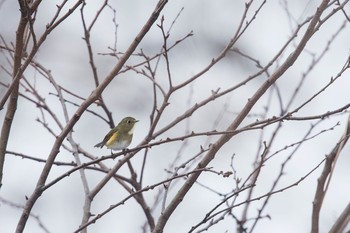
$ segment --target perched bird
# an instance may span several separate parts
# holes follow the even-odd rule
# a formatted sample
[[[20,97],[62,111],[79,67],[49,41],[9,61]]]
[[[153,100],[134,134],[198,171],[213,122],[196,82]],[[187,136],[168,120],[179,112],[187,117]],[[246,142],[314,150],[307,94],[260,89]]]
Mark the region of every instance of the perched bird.
[[[125,117],[116,127],[109,131],[109,133],[104,137],[103,141],[95,145],[94,147],[98,147],[101,148],[105,145],[108,149],[115,150],[123,150],[127,148],[131,143],[133,135],[134,126],[138,120],[137,120],[132,117]]]

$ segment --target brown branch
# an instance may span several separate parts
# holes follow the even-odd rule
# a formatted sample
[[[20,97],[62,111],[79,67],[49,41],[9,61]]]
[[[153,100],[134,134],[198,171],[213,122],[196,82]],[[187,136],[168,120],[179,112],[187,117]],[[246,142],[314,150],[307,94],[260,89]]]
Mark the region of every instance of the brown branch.
[[[314,30],[318,23],[321,16],[329,1],[330,0],[323,0],[313,17],[304,35],[295,50],[290,55],[284,63],[271,76],[256,92],[244,107],[237,117],[227,129],[228,130],[236,130],[241,123],[246,117],[250,111],[263,94],[267,91],[270,86],[274,83],[292,66],[299,56],[305,47],[307,43],[314,33]],[[180,189],[166,209],[163,212],[159,218],[153,233],[159,233],[163,232],[164,227],[167,222],[174,211],[184,198],[193,185],[200,175],[202,173],[198,172],[190,176],[185,183]],[[234,134],[228,134],[222,136],[213,144],[211,148],[207,154],[198,165],[196,169],[205,168],[215,157],[220,148],[234,136]]]
[[[203,169],[199,170],[195,170],[188,172],[188,173],[175,176],[159,182],[155,184],[147,186],[139,190],[135,191],[116,204],[112,205],[107,209],[101,213],[97,215],[86,224],[82,226],[81,226],[76,230],[72,233],[77,233],[81,231],[81,230],[94,223],[99,219],[111,211],[119,206],[124,205],[126,201],[130,199],[132,197],[139,194],[140,193],[150,190],[152,190],[157,187],[165,184],[172,180],[181,178],[182,177],[186,177],[190,175],[191,174],[204,171],[208,171],[208,169]]]
[[[21,153],[13,151],[6,151],[6,154],[17,156],[22,158],[23,159],[28,159],[33,161],[42,163],[46,163],[46,159],[42,159],[42,158],[35,157]],[[58,166],[77,166],[77,164],[73,162],[61,162],[55,161],[54,164]]]
[[[276,189],[279,182],[282,178],[282,177],[285,173],[285,168],[287,164],[292,158],[303,144],[302,143],[298,143],[293,150],[292,150],[280,167],[280,170],[270,189],[267,193],[273,193]],[[255,219],[253,223],[249,232],[252,233],[258,223],[258,222],[262,215],[263,210],[266,208],[268,203],[272,196],[273,195],[268,195],[263,202],[262,206],[258,209],[258,215]],[[316,125],[314,125],[310,127],[310,129],[305,133],[304,137],[299,141],[304,142],[310,138],[309,136],[315,126]]]
[[[84,41],[85,41],[88,52],[89,58],[89,62],[93,76],[94,81],[96,88],[99,84],[99,81],[97,69],[95,62],[93,50],[90,39],[91,33],[93,26],[101,14],[103,10],[107,5],[109,0],[105,0],[98,11],[94,17],[94,18],[89,26],[86,25],[86,22],[84,14],[84,10],[86,3],[83,4],[81,8],[81,18],[83,26],[84,32]],[[104,100],[101,94],[98,104],[102,107],[102,108],[105,112],[108,118],[107,122],[111,129],[115,126],[114,121],[112,117],[112,115],[104,101]]]
[[[42,188],[45,184],[51,169],[54,161],[56,157],[59,152],[60,147],[63,141],[84,112],[95,100],[99,98],[101,94],[110,82],[114,79],[130,56],[133,52],[154,23],[157,19],[160,13],[166,4],[168,0],[160,0],[149,18],[127,50],[115,66],[103,81],[82,104],[77,110],[73,116],[69,121],[61,132],[56,139],[54,144],[49,155],[46,163],[39,178],[36,186],[34,191],[27,201],[24,209],[17,226],[16,233],[22,233],[24,229],[30,212],[35,203],[42,193],[43,192]],[[103,181],[104,184],[98,186],[102,188],[113,175],[109,173]],[[91,195],[92,198],[97,194],[98,190],[92,190],[93,195]]]
[[[134,197],[141,207],[145,215],[149,226],[151,231],[154,229],[155,223],[154,219],[151,213],[151,210],[147,204],[145,200],[144,196],[142,192],[139,193],[134,196]],[[132,165],[130,160],[127,161],[127,162],[131,177],[130,180],[132,185],[135,189],[137,191],[141,190],[142,188],[141,182],[138,182],[137,179],[137,174],[134,169]],[[129,193],[131,194],[135,191],[133,191]]]
[[[13,208],[20,209],[21,211],[24,207],[24,206],[13,202],[2,197],[0,197],[0,201],[3,205],[7,205]],[[30,217],[34,218],[37,222],[41,229],[43,231],[47,233],[51,233],[50,232],[43,222],[41,221],[40,216],[36,214],[30,213]]]
[[[129,154],[127,154],[127,158],[123,158],[123,161],[118,162],[123,164],[135,154],[139,151],[143,149],[151,148],[155,146],[177,141],[182,141],[188,138],[198,136],[224,135],[230,135],[234,134],[235,135],[246,130],[237,130],[235,131],[220,131],[222,132],[217,131],[198,133],[190,133],[190,134],[173,138],[168,138],[165,140],[161,140],[151,143],[146,144],[140,143],[140,145],[134,148],[128,150]],[[121,155],[125,155],[125,152],[119,152],[112,155],[102,156],[94,160],[90,155],[89,157],[92,161],[84,163],[79,166],[74,167],[73,169],[67,172],[56,178],[49,183],[42,187],[43,191],[51,187],[64,178],[79,170],[79,169],[86,168],[91,165],[98,164],[102,161],[109,159],[114,159]],[[280,152],[290,147],[292,147],[301,143],[300,141],[287,145],[287,146],[275,152],[266,159],[267,160],[271,158]],[[333,127],[322,131],[310,137],[305,139],[306,141],[312,139],[321,134],[329,130],[333,130],[335,128]],[[207,149],[201,148],[200,152],[193,158],[195,158],[204,152],[208,151]]]
[[[149,132],[152,133],[154,138],[158,136],[171,128],[186,118],[192,115],[195,111],[204,106],[208,103],[235,90],[253,80],[258,77],[262,74],[267,72],[268,68],[274,63],[296,36],[297,34],[306,23],[311,20],[306,20],[296,29],[293,35],[282,47],[268,64],[256,73],[250,76],[241,82],[225,90],[221,91],[220,90],[212,91],[212,95],[205,99],[197,103],[192,107],[187,109],[183,114],[179,116],[173,121],[153,134],[153,130]],[[232,39],[226,47],[220,53],[217,57],[212,60],[212,62],[201,71],[190,78],[184,82],[176,86],[169,90],[168,96],[164,96],[164,105],[159,109],[158,113],[161,113],[167,105],[167,101],[170,95],[174,92],[189,84],[198,78],[209,70],[222,59],[223,59],[228,50],[231,50],[231,48],[234,44],[235,39]],[[247,13],[247,9],[243,14],[242,18],[245,18]],[[235,36],[241,35],[238,31]],[[249,3],[247,7],[250,7]],[[242,29],[245,30],[246,28]]]
[[[337,159],[348,140],[350,135],[350,116],[349,116],[346,128],[344,133],[337,144],[326,158],[325,165],[321,174],[317,181],[317,185],[314,199],[313,203],[311,227],[311,233],[319,233],[319,225],[320,213],[323,203],[324,198],[327,192],[328,185],[330,184],[331,179],[336,163]],[[343,223],[339,218],[337,222],[332,228],[334,230],[340,228]],[[346,213],[346,209],[345,209],[343,213]],[[344,215],[342,219],[344,221]],[[339,231],[333,231],[336,232],[341,232]]]
[[[14,75],[15,75],[12,82],[9,86],[7,90],[4,95],[0,101],[0,111],[2,110],[7,100],[15,87],[21,78],[24,72],[33,59],[40,47],[45,41],[48,35],[64,20],[72,14],[75,10],[81,3],[84,0],[78,0],[76,4],[70,9],[68,10],[66,14],[61,17],[57,22],[55,22],[59,14],[59,13],[63,6],[67,1],[68,0],[65,0],[60,7],[59,5],[56,14],[50,23],[46,26],[46,30],[37,42],[35,46],[34,45],[32,49],[24,63],[20,66]],[[42,1],[36,1],[35,3],[39,4]],[[21,3],[25,1],[19,1]],[[26,13],[28,13],[28,10],[26,10]]]
[[[350,221],[350,203],[348,203],[348,204],[344,209],[340,216],[339,216],[329,232],[330,233],[335,233],[344,232],[345,228],[348,224]]]
[[[11,126],[13,122],[17,107],[17,103],[19,92],[19,79],[16,79],[16,75],[21,72],[19,72],[24,51],[25,31],[28,23],[29,15],[29,10],[27,4],[23,1],[19,1],[21,13],[21,17],[16,33],[16,43],[14,55],[14,63],[12,76],[13,80],[12,85],[13,83],[13,88],[8,94],[10,98],[7,108],[6,114],[4,120],[1,130],[0,141],[0,188],[1,190],[3,174],[3,169],[5,161],[5,154],[10,133],[11,129]],[[2,108],[0,105],[0,112]],[[7,97],[2,97],[5,99]]]
[[[249,179],[250,184],[256,184],[258,178],[261,173],[262,172],[260,172],[263,166],[266,161],[266,157],[269,152],[269,149],[274,141],[277,137],[276,136],[280,129],[281,129],[282,123],[283,122],[279,122],[277,126],[273,132],[271,137],[270,138],[268,144],[267,142],[263,140],[264,132],[265,131],[261,130],[259,140],[259,144],[254,164],[254,170],[251,174],[247,179],[245,183],[244,181],[242,185],[243,187],[247,181],[248,182]],[[237,232],[242,232],[242,231],[247,220],[248,211],[250,206],[250,202],[248,202],[245,206],[242,212],[242,214],[240,220],[236,220],[238,226],[237,227]],[[247,198],[246,199],[248,200],[252,198],[255,186],[252,187],[252,188],[248,190]],[[268,112],[268,108],[266,107],[262,116],[263,119],[266,118]],[[270,94],[267,102],[268,102],[267,106],[270,106],[272,98],[272,94]],[[266,74],[267,74],[269,78],[270,76],[266,70]],[[262,153],[260,152],[262,149]],[[258,62],[257,65],[259,65]]]
[[[254,198],[247,200],[245,200],[241,202],[228,207],[218,211],[218,212],[214,213],[214,211],[224,203],[230,199],[236,196],[237,195],[232,194],[227,197],[210,211],[208,212],[201,222],[200,221],[197,225],[193,226],[189,232],[192,232],[201,225],[212,220],[214,217],[222,213],[226,213],[231,210],[242,205],[244,205],[248,202],[254,202],[278,193],[284,192],[284,191],[296,186],[297,186],[308,177],[312,174],[324,163],[326,159],[324,159],[320,162],[312,169],[306,174],[293,183],[289,185],[283,187],[277,190],[263,194]],[[250,186],[246,187],[249,188]]]
[[[206,73],[215,65],[223,59],[226,55],[233,47],[238,40],[243,34],[247,29],[252,22],[256,19],[256,15],[259,13],[266,1],[263,1],[253,15],[251,19],[246,21],[248,11],[253,1],[251,0],[249,2],[245,4],[245,9],[242,15],[241,20],[238,27],[230,41],[229,41],[227,45],[220,53],[217,57],[213,58],[209,64],[203,69],[199,72],[191,77],[191,78],[176,86],[174,86],[174,91],[188,85],[190,83],[194,81]]]
[[[170,70],[170,65],[168,53],[168,49],[167,42],[170,34],[165,32],[164,27],[164,16],[162,16],[161,21],[161,23],[157,25],[161,30],[163,39],[163,51],[164,49],[163,55],[165,59],[167,73],[169,85],[170,90],[173,86],[172,81],[171,71]]]

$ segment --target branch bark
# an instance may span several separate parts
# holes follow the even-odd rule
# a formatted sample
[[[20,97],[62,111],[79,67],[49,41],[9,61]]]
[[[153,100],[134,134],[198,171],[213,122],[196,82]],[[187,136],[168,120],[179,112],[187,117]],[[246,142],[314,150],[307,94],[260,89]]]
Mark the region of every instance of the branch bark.
[[[29,11],[27,4],[23,1],[19,1],[21,13],[21,17],[16,33],[16,41],[14,57],[14,63],[13,72],[12,76],[14,81],[14,87],[11,93],[9,102],[8,104],[6,113],[1,131],[0,142],[0,188],[1,190],[3,174],[3,169],[5,161],[5,154],[10,133],[12,123],[14,119],[15,114],[17,107],[17,103],[19,92],[19,80],[14,80],[21,66],[21,62],[24,48],[26,27],[28,23]]]
[[[311,227],[311,233],[319,233],[319,220],[321,208],[323,204],[323,201],[328,189],[337,159],[349,138],[350,134],[350,117],[349,115],[347,126],[344,133],[341,138],[337,144],[333,149],[326,159],[325,165],[321,174],[317,181],[317,185],[314,199],[313,203]],[[337,232],[343,232],[340,230],[345,227],[350,218],[350,205],[349,203],[341,215],[333,226],[330,232],[336,233]]]
[[[265,81],[248,102],[232,123],[226,130],[231,131],[236,130],[241,123],[246,117],[249,112],[260,98],[269,88],[272,85],[292,66],[299,56],[303,50],[309,40],[315,32],[315,28],[319,21],[321,15],[327,6],[330,0],[324,0],[320,5],[316,11],[304,35],[295,50],[279,68],[271,76],[267,81]],[[187,179],[185,183],[177,193],[173,200],[169,204],[159,218],[153,233],[159,233],[163,232],[165,225],[174,211],[184,198],[187,193],[191,188],[198,178],[202,172],[198,172],[193,174]],[[197,164],[196,170],[200,170],[204,168],[215,158],[216,154],[222,146],[232,138],[236,134],[227,134],[221,136],[212,146],[206,155],[198,165]]]
[[[329,233],[333,233],[344,232],[345,227],[347,226],[350,221],[350,203],[348,203],[348,204],[342,213],[336,221],[335,223],[329,232]]]
[[[45,184],[51,169],[56,157],[59,152],[60,147],[63,141],[84,112],[94,101],[98,99],[101,94],[107,86],[115,77],[117,75],[136,48],[153,24],[157,19],[160,13],[168,1],[166,0],[160,0],[148,20],[124,54],[115,66],[103,81],[80,106],[61,132],[56,139],[40,176],[37,183],[35,189],[27,201],[24,209],[20,218],[17,226],[16,233],[20,233],[24,231],[25,226],[30,212],[35,203],[42,193]]]

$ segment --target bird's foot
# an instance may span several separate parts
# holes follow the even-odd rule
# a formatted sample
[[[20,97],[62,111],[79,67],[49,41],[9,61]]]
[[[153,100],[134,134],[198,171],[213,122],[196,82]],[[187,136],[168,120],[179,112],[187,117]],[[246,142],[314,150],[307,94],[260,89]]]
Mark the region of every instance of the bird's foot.
[[[112,149],[111,151],[111,156],[114,160],[117,156],[118,158],[118,153],[113,153]]]
[[[122,151],[124,154],[125,155],[131,151],[127,148],[123,149]]]

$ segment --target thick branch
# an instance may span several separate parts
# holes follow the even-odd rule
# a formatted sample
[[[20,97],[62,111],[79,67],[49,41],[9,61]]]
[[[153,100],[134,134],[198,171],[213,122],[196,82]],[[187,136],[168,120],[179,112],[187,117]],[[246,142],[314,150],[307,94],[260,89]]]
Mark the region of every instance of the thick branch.
[[[350,203],[348,203],[348,204],[345,208],[342,213],[336,221],[335,223],[329,232],[329,233],[333,233],[344,232],[344,231],[346,227],[350,221]]]
[[[19,80],[15,80],[15,78],[20,69],[22,56],[23,55],[25,36],[25,31],[28,21],[29,14],[29,10],[26,5],[24,1],[19,1],[20,6],[21,10],[21,16],[19,24],[17,29],[16,36],[16,44],[14,56],[14,64],[12,76],[14,81],[14,87],[11,93],[9,102],[8,104],[6,113],[1,131],[0,142],[0,189],[2,185],[3,169],[5,159],[5,154],[8,141],[11,129],[11,127],[17,107],[17,101],[19,93]]]
[[[303,50],[305,46],[314,33],[314,29],[319,21],[321,15],[325,8],[327,7],[329,0],[324,0],[318,8],[303,37],[293,53],[292,53],[276,72],[264,83],[262,85],[244,107],[237,117],[227,129],[228,130],[236,130],[241,123],[256,103],[260,98],[268,89],[278,79],[292,66],[299,56]],[[187,193],[199,177],[201,173],[199,172],[193,174],[189,177],[168,206],[161,215],[153,232],[154,233],[159,233],[163,232],[164,227],[173,212],[184,198]],[[207,154],[197,166],[196,170],[205,168],[215,157],[216,154],[222,146],[232,138],[235,134],[227,134],[220,137],[217,142],[213,144],[211,148]]]
[[[16,233],[21,233],[24,229],[28,218],[28,214],[30,213],[32,208],[39,197],[43,192],[42,188],[45,184],[49,174],[54,161],[59,151],[60,146],[67,135],[72,129],[81,116],[90,105],[95,101],[96,101],[107,86],[115,77],[119,72],[125,63],[136,48],[145,35],[149,30],[158,17],[159,14],[167,3],[167,0],[160,0],[157,5],[151,16],[141,30],[129,47],[125,53],[118,62],[105,79],[80,106],[61,132],[56,139],[54,144],[49,155],[46,163],[38,180],[35,190],[29,198],[27,202],[20,218],[17,226]]]
[[[328,156],[327,156],[325,165],[321,174],[317,181],[317,185],[314,199],[313,204],[311,227],[311,233],[319,233],[319,225],[320,213],[324,198],[326,194],[328,186],[330,183],[332,175],[337,159],[339,155],[349,138],[350,134],[350,117],[349,115],[347,126],[344,133],[339,141]],[[343,228],[345,222],[349,221],[350,212],[349,207],[347,207],[332,228],[331,232],[342,232],[334,230]]]

